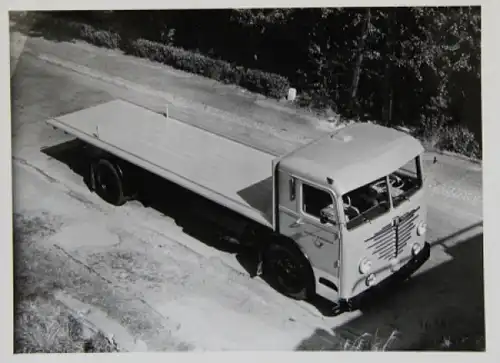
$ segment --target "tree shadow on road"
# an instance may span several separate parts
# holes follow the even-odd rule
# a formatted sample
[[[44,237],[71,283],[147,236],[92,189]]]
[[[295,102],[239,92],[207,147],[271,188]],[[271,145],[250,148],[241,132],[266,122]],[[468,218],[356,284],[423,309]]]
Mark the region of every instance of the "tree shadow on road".
[[[398,284],[373,296],[360,307],[360,316],[332,330],[332,334],[326,331],[317,331],[298,345],[296,350],[339,350],[338,337],[342,341],[350,340],[352,343],[358,339],[357,349],[367,350],[380,349],[391,335],[397,331],[396,338],[388,348],[390,350],[441,350],[464,351],[484,351],[485,347],[483,248],[483,234],[479,233],[460,242],[449,248],[445,247],[443,252],[448,254],[451,259],[418,275],[403,283]],[[441,246],[445,241],[470,231],[470,226],[456,233],[432,244]],[[360,348],[363,338],[367,344]],[[330,334],[329,340],[324,338]]]

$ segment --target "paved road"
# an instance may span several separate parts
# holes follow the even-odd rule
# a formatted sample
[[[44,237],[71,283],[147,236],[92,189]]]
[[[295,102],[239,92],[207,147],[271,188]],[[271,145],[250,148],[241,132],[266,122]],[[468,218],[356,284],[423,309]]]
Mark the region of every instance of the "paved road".
[[[483,316],[482,267],[482,225],[481,172],[477,166],[440,156],[438,164],[426,163],[429,173],[429,238],[434,244],[432,258],[406,287],[389,299],[379,303],[371,309],[331,318],[323,317],[315,307],[283,298],[258,279],[250,279],[239,257],[230,251],[214,247],[209,236],[194,235],[190,229],[194,221],[186,221],[173,210],[146,208],[139,203],[130,203],[118,210],[106,205],[87,190],[80,175],[70,169],[60,152],[39,152],[43,147],[61,144],[67,137],[45,126],[42,122],[50,117],[116,98],[122,98],[155,110],[162,110],[166,100],[142,89],[125,88],[73,72],[29,54],[23,54],[16,66],[12,80],[13,116],[14,191],[23,190],[22,197],[16,198],[15,211],[32,215],[43,209],[67,221],[46,246],[57,245],[110,281],[114,288],[128,291],[131,298],[140,299],[165,319],[164,325],[173,332],[170,339],[200,349],[336,349],[339,341],[334,335],[346,336],[367,332],[387,336],[396,328],[400,333],[400,347],[418,343],[421,334],[455,332],[477,324]],[[204,120],[206,127],[257,146],[270,147],[280,152],[302,141],[285,133],[276,136],[271,130],[251,128],[232,120],[212,114]],[[110,316],[119,315],[120,307],[109,302],[105,308]],[[163,349],[158,340],[152,341],[142,336],[151,351]],[[168,349],[173,346],[164,342],[163,348]],[[42,182],[44,199],[39,195]],[[90,232],[92,238],[81,238]],[[144,314],[145,322],[152,316]]]

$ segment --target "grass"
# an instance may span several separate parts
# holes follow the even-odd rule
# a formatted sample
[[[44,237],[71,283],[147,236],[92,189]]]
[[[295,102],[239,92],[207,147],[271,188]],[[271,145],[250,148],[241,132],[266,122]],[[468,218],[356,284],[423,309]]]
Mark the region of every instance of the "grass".
[[[386,340],[382,339],[375,333],[374,335],[367,333],[362,334],[362,335],[354,340],[346,340],[343,345],[343,351],[385,351],[390,350],[390,346],[396,341],[397,337],[397,331],[393,331],[390,336]]]
[[[16,307],[15,322],[15,353],[73,353],[96,352],[113,352],[118,351],[117,346],[101,332],[96,332],[89,330],[65,307],[50,297],[35,296],[21,300]]]
[[[62,284],[59,280],[64,279],[65,272],[60,261],[60,257],[37,244],[56,231],[48,227],[47,213],[40,216],[28,219],[18,215],[14,216],[15,269],[14,294],[15,298],[14,315],[14,353],[71,353],[94,352],[113,352],[118,351],[117,346],[105,336],[102,332],[87,328],[80,319],[74,316],[73,312],[54,298],[53,294]]]
[[[433,328],[425,332],[418,343],[412,347],[408,347],[407,350],[424,351],[485,351],[485,336],[480,332],[470,332],[467,334],[462,334],[459,332],[449,333],[453,329],[447,329],[445,333],[443,329]],[[392,346],[398,338],[398,333],[395,329],[388,338],[384,339],[378,336],[377,333],[373,334],[365,333],[354,340],[346,340],[342,347],[344,351],[390,351]]]

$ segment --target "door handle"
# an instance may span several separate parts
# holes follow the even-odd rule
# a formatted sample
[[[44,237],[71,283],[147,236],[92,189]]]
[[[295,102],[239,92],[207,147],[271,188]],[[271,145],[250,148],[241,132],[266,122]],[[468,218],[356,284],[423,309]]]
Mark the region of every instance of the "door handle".
[[[314,241],[314,245],[318,248],[319,248],[323,247],[324,243],[324,242],[321,241],[319,237],[317,237]]]
[[[292,228],[296,228],[304,224],[304,222],[302,218],[300,218],[298,219],[289,226]]]

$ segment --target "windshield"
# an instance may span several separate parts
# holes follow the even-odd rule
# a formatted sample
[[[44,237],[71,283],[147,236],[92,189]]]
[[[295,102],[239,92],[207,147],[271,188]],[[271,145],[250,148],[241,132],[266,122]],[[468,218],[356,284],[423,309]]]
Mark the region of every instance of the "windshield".
[[[387,184],[387,178],[383,177],[373,182],[356,189],[346,194],[342,197],[344,213],[346,218],[347,225],[347,229],[352,229],[369,220],[376,218],[385,213],[390,209],[390,205]]]
[[[391,192],[392,204],[397,207],[411,196],[422,187],[423,183],[422,174],[420,167],[419,158],[415,158],[404,165],[389,176],[389,178],[391,185]]]
[[[390,175],[389,175],[391,195],[393,206],[397,207],[422,187],[423,183],[422,174],[418,157],[410,161]]]
[[[422,187],[422,175],[420,167],[419,158],[417,157],[406,164],[389,175],[383,177],[343,195],[342,199],[347,229],[349,230],[376,218],[384,214],[390,210],[390,199],[392,199],[393,206],[397,207],[404,201]]]

